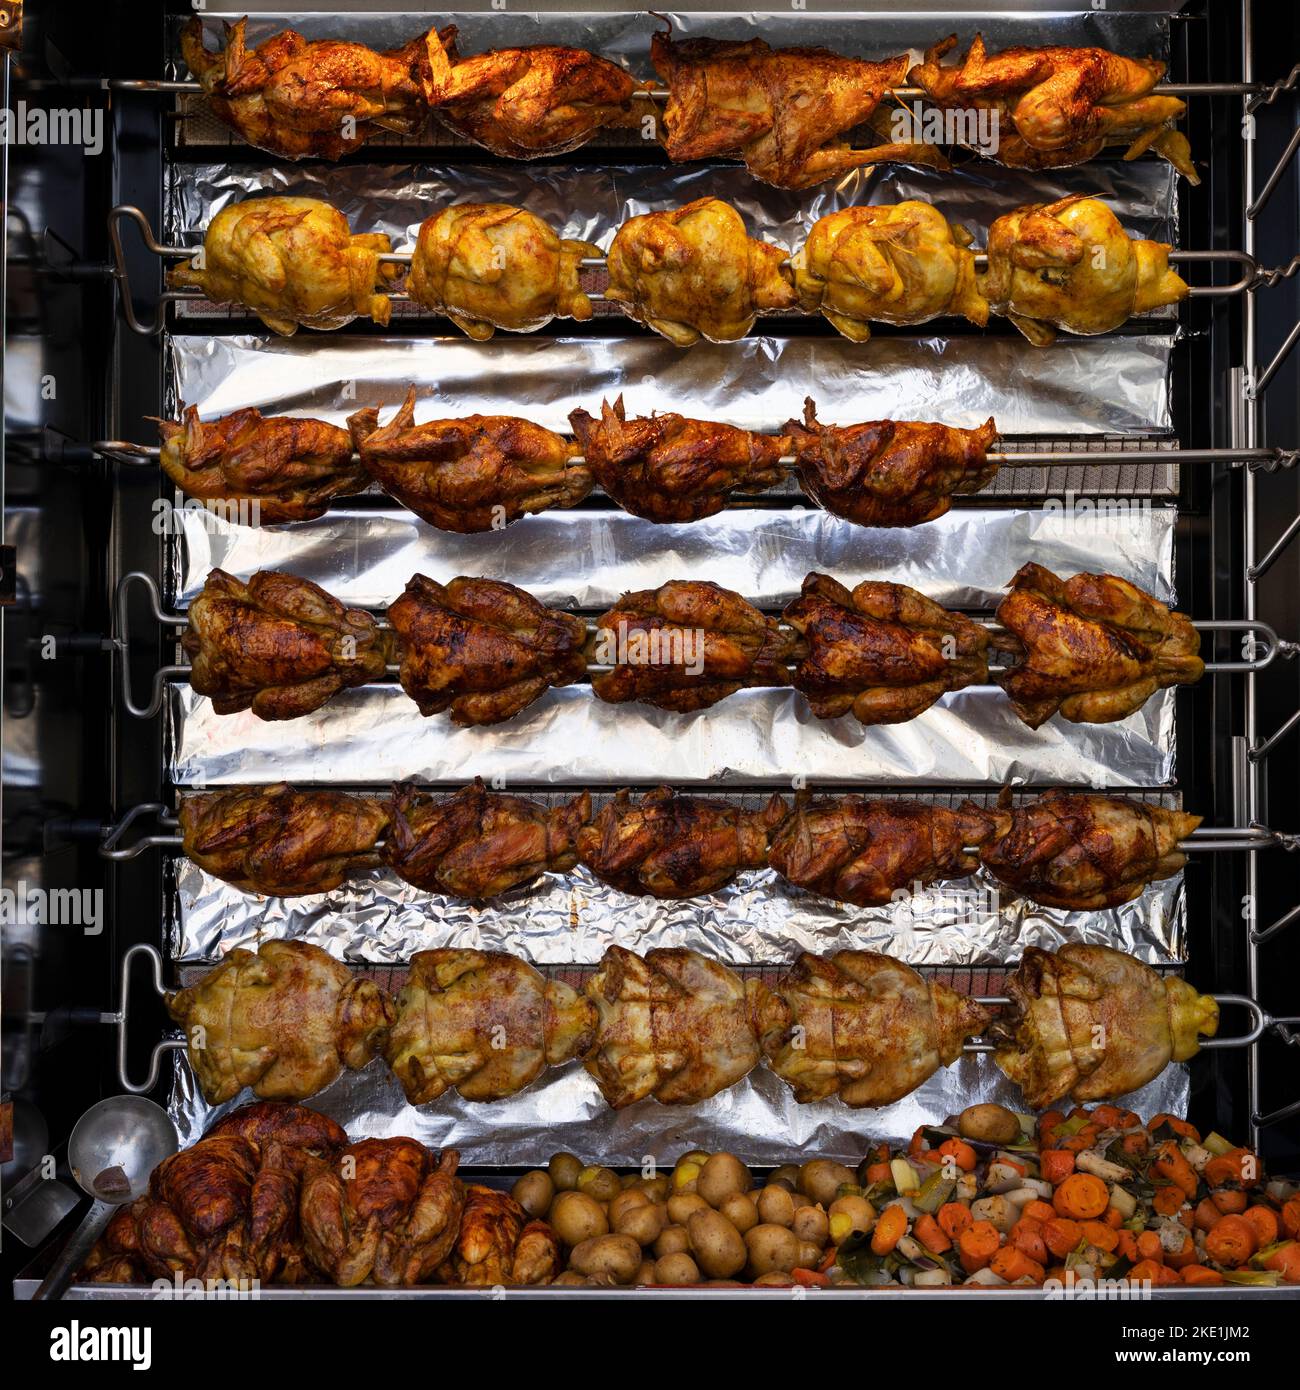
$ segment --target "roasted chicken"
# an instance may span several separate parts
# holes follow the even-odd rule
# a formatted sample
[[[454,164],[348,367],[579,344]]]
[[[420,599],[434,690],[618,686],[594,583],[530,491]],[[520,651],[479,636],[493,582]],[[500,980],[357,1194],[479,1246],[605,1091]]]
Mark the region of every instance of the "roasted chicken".
[[[745,981],[723,965],[688,949],[656,949],[640,955],[612,945],[584,988],[599,1014],[594,1050],[585,1062],[607,1103],[616,1110],[649,1097],[667,1105],[699,1103],[744,1078],[761,1059],[754,1017],[767,992],[755,977]]]
[[[930,203],[908,200],[889,206],[861,206],[842,209],[819,218],[791,261],[800,306],[808,313],[820,312],[843,336],[857,343],[870,338],[869,321],[915,326],[942,315],[959,315],[982,327],[988,322],[989,306],[976,275],[974,253],[969,249],[972,237],[964,227],[949,223]]]
[[[713,893],[731,881],[741,869],[763,867],[767,861],[769,838],[786,814],[786,805],[775,794],[761,811],[744,810],[735,802],[680,795],[668,787],[659,787],[634,802],[629,791],[623,789],[578,831],[578,858],[600,879],[627,893],[652,895],[661,898],[681,898]]]
[[[428,217],[420,226],[407,285],[412,301],[434,312],[444,314],[473,340],[489,340],[497,328],[518,332],[536,331],[558,316],[586,322],[593,315],[590,301],[578,286],[581,260],[602,255],[598,245],[558,237],[548,224],[527,209],[499,203],[461,203]]]
[[[989,55],[978,33],[966,54],[948,65],[940,61],[958,44],[955,34],[927,49],[922,63],[912,68],[908,80],[922,88],[931,102],[949,112],[991,112],[991,140],[960,139],[962,125],[956,125],[960,141],[1005,165],[1032,169],[1053,168],[1086,162],[1114,143],[1126,145],[1125,159],[1133,159],[1149,148],[1157,151],[1192,182],[1199,183],[1186,137],[1171,126],[1187,109],[1181,99],[1152,92],[1165,74],[1166,64],[1153,59],[1131,59],[1094,47],[1013,47]]]
[[[725,424],[689,419],[671,412],[627,419],[621,394],[612,406],[603,400],[599,421],[580,408],[570,412],[569,419],[587,468],[606,493],[628,512],[657,523],[683,523],[702,519],[718,513],[735,493],[753,493],[767,489],[783,479],[779,459],[789,451],[789,438],[757,433]]]
[[[348,877],[378,864],[377,843],[388,822],[387,808],[379,801],[325,789],[302,792],[282,782],[271,786],[197,793],[183,796],[178,807],[183,852],[205,871],[248,892],[285,896],[333,891]]]
[[[716,343],[744,338],[758,315],[793,309],[797,298],[786,267],[788,255],[784,248],[750,238],[738,212],[728,204],[707,196],[678,208],[636,216],[621,224],[607,255],[609,282],[604,297],[679,347],[689,347],[703,337]]]
[[[985,456],[997,433],[992,417],[975,431],[933,423],[901,421],[874,421],[845,426],[826,426],[816,420],[814,401],[808,398],[803,423],[792,419],[784,427],[796,460],[800,484],[807,495],[831,513],[866,526],[911,526],[933,520],[949,512],[952,495],[978,492],[992,480],[999,468]]]
[[[785,620],[803,636],[809,653],[794,668],[792,684],[806,696],[816,717],[833,718],[850,712],[865,725],[907,722],[933,705],[944,693],[987,681],[987,630],[963,615],[947,611],[908,586],[876,581],[861,582],[851,593],[834,578],[813,572],[804,579],[801,595],[784,609]]]
[[[195,693],[211,697],[216,712],[225,715],[248,709],[265,721],[301,717],[320,707],[340,691],[384,678],[388,666],[388,639],[366,611],[348,609],[312,582],[275,571],[258,571],[245,583],[217,568],[209,573],[202,591],[188,606],[188,624],[180,643],[192,662],[190,681]]]
[[[929,982],[902,962],[870,951],[841,950],[828,957],[802,953],[768,996],[759,1014],[763,1050],[770,1066],[792,1089],[800,1104],[837,1097],[851,1107],[875,1107],[893,1103],[913,1091],[942,1066],[951,1065],[961,1054],[965,1039],[981,1033],[991,1016],[983,1006],[937,982]]]
[[[1171,1062],[1184,1061],[1198,1053],[1200,1035],[1213,1037],[1218,1027],[1218,1005],[1210,995],[1200,995],[1181,978],[1161,975],[1132,956],[1107,947],[1067,943],[1052,954],[1034,947],[1025,948],[1019,968],[1006,981],[1015,1012],[994,1025],[991,1034],[1000,1045],[994,1054],[998,1066],[1022,1088],[1027,1106],[1040,1111],[1070,1096],[1078,1103],[1115,1098],[1133,1091],[1155,1078]]]
[[[586,1053],[591,1045],[595,1020],[594,1006],[561,981],[545,979],[530,963],[505,953],[447,948],[420,952],[411,958],[408,980],[397,999],[396,1017],[385,1043],[385,1057],[413,1106],[431,1103],[452,1088],[466,1101],[490,1101],[513,1095],[534,1081],[547,1066],[557,1066]]]
[[[382,130],[413,135],[427,119],[428,71],[427,45],[437,45],[436,30],[414,38],[398,49],[379,52],[357,43],[334,40],[309,41],[293,30],[282,31],[250,50],[245,45],[246,17],[225,26],[225,47],[214,54],[205,48],[201,17],[194,16],[181,33],[181,50],[187,66],[202,86],[214,114],[249,144],[286,159],[335,159],[360,147]]]
[[[637,701],[682,714],[708,707],[745,687],[788,685],[792,642],[774,619],[766,616],[736,594],[709,581],[668,581],[656,589],[627,594],[596,620],[592,649],[596,663],[610,668],[592,676],[592,689],[598,698],[613,703]]]
[[[1099,910],[1114,907],[1138,898],[1148,883],[1173,876],[1187,861],[1177,845],[1199,825],[1202,817],[1149,805],[1131,798],[1053,791],[1014,808],[1007,824],[981,849],[983,866],[997,879],[1044,906],[1080,910]]]
[[[477,1184],[469,1184],[459,1230],[450,1255],[438,1274],[440,1283],[473,1287],[548,1285],[563,1267],[560,1243],[553,1229],[543,1221],[531,1219],[509,1193]]]
[[[305,941],[264,941],[256,953],[237,947],[195,984],[168,997],[167,1010],[184,1031],[190,1063],[206,1100],[213,1106],[232,1099],[246,1086],[262,1099],[298,1100],[329,1087],[345,1068],[360,1070],[378,1053],[391,1018],[391,999],[372,981],[356,976],[322,949]]]
[[[403,595],[386,610],[400,642],[402,687],[426,716],[449,709],[454,722],[464,726],[494,724],[514,717],[550,687],[570,684],[586,675],[586,625],[577,617],[546,607],[522,590],[502,581],[461,577],[443,585],[419,574],[410,579]]]
[[[1000,642],[1021,659],[998,678],[1018,714],[1033,729],[1057,713],[1070,722],[1102,723],[1122,719],[1137,710],[1158,689],[1197,681],[1205,667],[1199,655],[1200,635],[1188,619],[1122,578],[1103,573],[1082,573],[1065,580],[1033,562],[1018,570],[995,616],[1011,638]]]
[[[979,848],[994,835],[998,822],[1008,820],[1007,813],[989,813],[969,803],[955,809],[908,800],[870,799],[856,795],[818,799],[799,793],[794,811],[773,834],[768,857],[771,867],[789,883],[822,896],[861,906],[882,906],[938,881],[966,877],[979,869]]]
[[[271,331],[289,337],[301,326],[337,330],[362,315],[387,326],[392,303],[383,289],[396,272],[377,257],[392,250],[388,237],[381,233],[352,234],[343,214],[326,202],[304,197],[266,196],[231,203],[213,217],[206,231],[202,255],[169,270],[166,281],[171,288],[198,288],[213,304],[235,304],[251,310]]]
[[[1118,328],[1131,316],[1180,301],[1189,294],[1189,287],[1168,265],[1169,245],[1128,235],[1104,202],[1078,194],[1048,204],[1028,205],[996,219],[989,230],[987,272],[979,279],[992,311],[1006,316],[1033,345],[1044,346],[1054,341],[1057,327],[1079,335],[1096,335]]]
[[[389,810],[391,821],[383,852],[384,859],[404,880],[421,889],[473,900],[495,897],[546,872],[564,872],[577,863],[576,838],[580,827],[590,818],[591,800],[588,792],[550,808],[523,797],[490,791],[478,780],[449,797],[435,798],[408,782],[395,787]]]
[[[474,415],[414,424],[415,390],[413,386],[394,418],[381,429],[374,406],[356,412],[347,419],[364,470],[392,497],[438,529],[463,533],[498,530],[524,516],[553,507],[572,507],[589,493],[593,485],[590,467],[571,461],[572,448],[566,438],[518,417]]]

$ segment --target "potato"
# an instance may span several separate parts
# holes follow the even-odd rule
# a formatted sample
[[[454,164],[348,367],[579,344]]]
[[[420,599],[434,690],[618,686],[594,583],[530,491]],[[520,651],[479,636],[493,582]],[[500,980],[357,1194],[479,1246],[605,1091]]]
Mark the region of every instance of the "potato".
[[[795,1268],[816,1269],[822,1262],[824,1252],[821,1246],[808,1242],[800,1242]]]
[[[548,1221],[561,1241],[572,1248],[588,1239],[606,1234],[609,1229],[606,1213],[599,1203],[586,1194],[575,1191],[565,1191],[558,1194],[551,1206]]]
[[[543,1170],[532,1170],[519,1178],[512,1188],[511,1195],[530,1216],[539,1219],[545,1216],[555,1195],[555,1185],[549,1173]]]
[[[789,1274],[779,1271],[771,1271],[753,1280],[754,1287],[791,1287],[795,1286],[795,1281]]]
[[[551,1287],[586,1286],[587,1282],[586,1277],[575,1270],[566,1270],[555,1276],[551,1283]]]
[[[768,1184],[779,1184],[787,1187],[792,1191],[796,1190],[799,1185],[800,1171],[797,1165],[786,1164],[776,1168],[768,1179]]]
[[[795,1213],[795,1205],[792,1195],[783,1185],[769,1184],[760,1191],[757,1201],[757,1208],[760,1220],[764,1223],[787,1227],[791,1226]]]
[[[708,1151],[700,1150],[691,1150],[681,1155],[677,1161],[678,1165],[686,1163],[691,1163],[698,1167],[702,1167],[711,1155]]]
[[[636,1189],[625,1189],[609,1202],[607,1208],[607,1215],[612,1228],[617,1229],[618,1219],[622,1213],[636,1207],[649,1205],[649,1198],[642,1192]]]
[[[634,1281],[637,1286],[643,1286],[655,1284],[655,1260],[643,1258],[638,1270]]]
[[[877,1213],[871,1203],[861,1196],[844,1196],[836,1199],[830,1206],[827,1213],[831,1238],[837,1245],[843,1242],[853,1231],[866,1232],[874,1229]]]
[[[699,1176],[703,1165],[682,1161],[674,1168],[670,1181],[671,1191],[675,1193],[695,1193]]]
[[[644,1248],[654,1243],[667,1225],[667,1211],[665,1203],[647,1203],[626,1208],[611,1222],[616,1233],[632,1236]]]
[[[701,1271],[712,1278],[731,1278],[743,1268],[747,1258],[746,1243],[736,1228],[724,1217],[708,1208],[692,1213],[687,1223],[691,1252]]]
[[[1014,1112],[999,1104],[985,1103],[970,1106],[963,1110],[958,1118],[957,1126],[961,1135],[969,1139],[1003,1145],[1017,1142],[1021,1134],[1020,1121]]]
[[[718,1208],[719,1212],[730,1221],[742,1235],[759,1222],[759,1213],[753,1198],[747,1194],[737,1192],[720,1204]]]
[[[687,1252],[689,1248],[689,1237],[685,1226],[678,1224],[668,1224],[653,1243],[653,1252],[658,1259],[671,1255]]]
[[[698,1211],[710,1209],[707,1202],[695,1193],[674,1193],[667,1202],[668,1221],[678,1225],[686,1225],[691,1215]]]
[[[583,1241],[572,1250],[569,1267],[589,1276],[607,1276],[620,1285],[632,1283],[641,1264],[641,1247],[632,1237],[618,1234],[603,1234]]]
[[[826,1159],[819,1159],[806,1162],[800,1170],[799,1185],[801,1191],[813,1201],[827,1207],[839,1196],[839,1188],[845,1184],[856,1185],[856,1174],[842,1163]]]
[[[772,1272],[788,1272],[796,1266],[800,1246],[800,1242],[786,1226],[767,1223],[753,1227],[745,1236],[749,1268],[756,1277]]]
[[[622,1184],[617,1174],[607,1167],[593,1165],[583,1169],[576,1183],[577,1189],[599,1202],[609,1202],[622,1191]]]
[[[684,1252],[677,1252],[660,1257],[655,1263],[653,1282],[658,1285],[693,1285],[700,1283],[700,1270],[690,1255]]]
[[[829,1219],[825,1210],[815,1205],[806,1205],[796,1210],[791,1225],[791,1230],[800,1241],[823,1247],[827,1244],[829,1237]]]
[[[582,1161],[572,1154],[563,1152],[553,1155],[548,1164],[548,1172],[557,1191],[566,1191],[576,1189],[579,1175],[584,1167]]]
[[[652,1202],[661,1203],[666,1202],[672,1191],[670,1175],[665,1173],[651,1178],[637,1178],[637,1189],[643,1191]]]
[[[720,1152],[711,1156],[702,1167],[697,1182],[696,1191],[712,1206],[716,1208],[729,1196],[747,1192],[753,1187],[753,1181],[748,1169],[733,1154]]]

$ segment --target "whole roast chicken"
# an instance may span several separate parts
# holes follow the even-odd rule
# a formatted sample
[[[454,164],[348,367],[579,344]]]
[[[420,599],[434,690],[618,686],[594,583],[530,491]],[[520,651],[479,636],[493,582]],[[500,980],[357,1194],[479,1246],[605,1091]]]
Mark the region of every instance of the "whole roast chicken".
[[[468,1287],[533,1286],[549,1284],[563,1267],[560,1243],[553,1229],[544,1221],[532,1220],[509,1193],[478,1184],[468,1184],[458,1233],[450,1255],[439,1272],[439,1283]]]

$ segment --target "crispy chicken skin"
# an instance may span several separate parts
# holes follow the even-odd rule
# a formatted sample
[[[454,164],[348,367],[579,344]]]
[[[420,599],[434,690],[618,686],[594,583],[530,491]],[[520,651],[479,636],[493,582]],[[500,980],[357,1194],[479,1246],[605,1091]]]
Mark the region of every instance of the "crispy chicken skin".
[[[820,217],[791,261],[799,303],[806,313],[820,312],[844,337],[859,343],[870,338],[870,320],[905,326],[921,324],[939,316],[961,316],[980,326],[988,324],[989,306],[976,275],[970,232],[957,224],[950,224],[930,203],[910,199],[891,206],[848,207]]]
[[[947,611],[908,586],[872,581],[861,582],[851,593],[834,578],[813,572],[804,579],[801,596],[785,607],[785,620],[803,635],[809,652],[795,667],[791,683],[804,694],[817,718],[833,718],[850,712],[863,724],[899,723],[912,719],[933,705],[944,693],[987,681],[988,634],[983,627],[962,615]]]
[[[949,512],[952,495],[978,492],[995,477],[999,467],[985,456],[998,434],[992,417],[975,431],[933,423],[885,420],[831,427],[817,422],[814,402],[808,398],[803,423],[792,419],[785,426],[804,492],[827,511],[861,525],[885,527],[912,526],[933,520]]]
[[[790,440],[784,435],[765,435],[726,424],[689,419],[670,411],[627,420],[621,394],[612,405],[602,400],[600,420],[577,408],[568,417],[588,470],[606,493],[629,513],[657,523],[693,522],[716,514],[728,503],[732,492],[755,493],[779,483],[784,475],[778,460],[789,451]]]
[[[922,88],[932,103],[948,110],[988,109],[997,114],[997,139],[989,157],[1006,166],[1036,169],[1063,167],[1091,160],[1110,144],[1128,145],[1124,159],[1133,159],[1151,147],[1194,183],[1199,183],[1186,137],[1171,126],[1187,109],[1179,98],[1152,93],[1166,72],[1166,65],[1156,60],[1127,58],[1096,47],[1013,47],[989,55],[978,33],[966,54],[948,65],[940,61],[958,44],[955,34],[927,49],[922,63],[911,68],[908,81]]]
[[[187,66],[202,86],[215,115],[251,145],[287,159],[315,158],[332,160],[359,148],[381,131],[415,134],[427,119],[428,63],[425,46],[437,43],[436,29],[416,37],[396,50],[377,52],[361,44],[336,40],[309,41],[290,28],[249,49],[245,41],[247,17],[225,26],[225,45],[215,53],[205,48],[201,16],[194,16],[182,31],[181,48]]]
[[[591,302],[579,287],[580,261],[602,255],[599,246],[578,240],[559,238],[547,223],[527,209],[500,203],[461,203],[429,216],[420,226],[407,286],[412,301],[434,312],[444,314],[473,340],[486,341],[500,328],[516,332],[536,331],[558,316],[586,322],[592,316]]]
[[[1190,288],[1168,264],[1169,245],[1128,235],[1110,209],[1098,199],[1074,195],[1050,204],[1027,205],[994,220],[988,236],[988,269],[979,282],[993,312],[1006,316],[1034,346],[1046,346],[1055,340],[1057,328],[1079,335],[1096,335],[1114,330],[1134,315],[1183,300]]]
[[[788,255],[784,248],[748,237],[742,216],[726,203],[706,197],[674,209],[635,216],[621,224],[608,253],[606,300],[619,303],[626,314],[653,329],[678,347],[691,346],[702,337],[714,342],[734,341],[747,335],[758,315],[793,309],[797,300],[786,266]]]
[[[773,618],[766,616],[736,594],[708,581],[668,581],[657,589],[627,594],[596,620],[592,650],[598,663],[615,667],[593,675],[591,683],[597,698],[613,703],[636,701],[681,714],[706,708],[745,687],[788,685],[792,642]]]
[[[1022,659],[998,678],[1018,714],[1033,729],[1057,713],[1070,722],[1103,723],[1121,719],[1136,711],[1158,689],[1197,681],[1205,669],[1199,653],[1200,636],[1189,620],[1122,578],[1102,573],[1080,573],[1065,581],[1032,562],[1017,572],[995,616],[1011,637],[1002,643]]]
[[[1053,791],[1013,809],[1007,824],[982,850],[982,864],[996,878],[1043,906],[1095,911],[1115,907],[1139,897],[1148,883],[1167,878],[1180,870],[1187,861],[1177,845],[1201,823],[1201,817],[1145,804],[1131,798]]]
[[[570,508],[589,494],[593,485],[590,468],[570,461],[571,445],[564,437],[518,417],[473,415],[414,424],[415,387],[411,388],[393,420],[380,428],[378,408],[370,407],[356,412],[347,419],[364,472],[404,506],[438,529],[461,533],[498,530],[524,516],[554,507]]]
[[[981,1005],[937,982],[930,983],[904,963],[874,952],[842,950],[825,957],[803,952],[768,997],[759,1017],[763,1049],[769,1065],[792,1089],[800,1104],[837,1097],[851,1107],[876,1107],[893,1103],[913,1091],[942,1066],[951,1065],[961,1054],[964,1040],[981,1032],[991,1016]]]
[[[168,997],[167,1010],[186,1033],[188,1057],[206,1100],[215,1106],[233,1098],[246,1086],[264,1100],[298,1100],[327,1088],[345,1068],[361,1069],[378,1053],[391,1018],[391,999],[372,981],[357,977],[322,949],[303,941],[264,941],[256,953],[237,947],[195,984]]]
[[[365,611],[348,609],[314,583],[276,571],[258,571],[245,583],[217,568],[209,573],[201,593],[191,602],[181,643],[192,664],[190,681],[195,693],[211,697],[217,714],[230,714],[249,709],[262,720],[299,718],[319,708],[340,691],[384,678],[388,660],[388,638]]]
[[[161,442],[159,464],[166,475],[186,496],[204,501],[255,502],[258,521],[271,524],[312,519],[323,515],[334,497],[361,492],[368,483],[367,472],[352,458],[352,444],[347,432],[320,420],[283,416],[264,417],[256,408],[245,408],[206,423],[199,420],[197,406],[188,406],[181,421],[157,420]]]
[[[346,879],[379,863],[377,844],[389,821],[383,802],[325,789],[301,791],[283,783],[265,787],[245,788],[188,794],[179,801],[179,817],[183,852],[203,870],[248,892],[280,897],[329,892],[340,886]]]
[[[426,717],[449,709],[454,723],[464,726],[495,724],[514,717],[552,686],[570,684],[586,675],[586,625],[577,617],[547,607],[522,590],[502,581],[460,577],[444,585],[419,574],[410,580],[403,595],[388,608],[388,618],[401,643],[400,684]]]
[[[681,898],[713,893],[730,882],[741,869],[763,867],[767,861],[769,837],[786,815],[786,804],[775,793],[761,811],[744,810],[735,802],[679,794],[668,787],[659,787],[634,802],[628,789],[621,790],[578,834],[579,859],[600,879],[627,893],[665,898]]]
[[[487,790],[480,778],[450,797],[435,798],[409,782],[395,787],[389,807],[391,823],[383,851],[384,859],[404,880],[421,889],[471,900],[487,899],[535,879],[544,872],[565,872],[577,863],[576,838],[579,829],[591,816],[591,797],[585,792],[565,803],[550,808],[526,798]]]
[[[1218,1005],[1210,995],[1200,995],[1181,978],[1163,976],[1128,954],[1106,947],[1070,943],[1053,953],[1026,947],[1019,967],[1006,983],[1015,1013],[995,1024],[990,1033],[1000,1045],[993,1055],[998,1065],[1023,1091],[1027,1106],[1040,1111],[1070,1096],[1080,1104],[1120,1097],[1151,1081],[1172,1061],[1184,1061],[1197,1054],[1200,1035],[1213,1037],[1218,1027]]]
[[[168,272],[167,281],[171,288],[197,288],[215,304],[235,304],[251,310],[272,332],[289,337],[301,326],[327,330],[342,328],[361,315],[387,326],[392,302],[382,290],[395,273],[377,259],[392,248],[385,233],[352,234],[343,214],[326,202],[304,197],[268,196],[232,202],[213,217],[204,236],[202,268],[187,260]]]
[[[871,799],[855,795],[816,799],[800,792],[794,811],[773,834],[768,858],[772,868],[789,883],[827,898],[862,906],[886,905],[915,887],[974,874],[979,868],[979,848],[993,836],[1000,820],[1007,820],[1006,813],[989,813],[969,803],[955,809],[907,800]]]
[[[725,966],[691,950],[672,948],[647,951],[643,956],[614,945],[605,952],[599,971],[589,978],[584,989],[600,1015],[594,1048],[585,1063],[607,1103],[616,1110],[650,1097],[664,1104],[696,1104],[743,1079],[762,1058],[755,1028],[756,1011],[766,998],[766,989],[757,979],[743,980]]]
[[[427,48],[429,68],[429,102],[438,120],[454,132],[502,157],[520,159],[558,156],[573,151],[604,130],[633,126],[654,110],[644,102],[636,106],[632,96],[642,86],[615,63],[580,49],[551,45],[497,49],[462,59],[457,53],[455,26],[448,26],[439,33],[430,33]]]
[[[562,981],[545,979],[529,962],[505,953],[446,948],[420,952],[411,958],[408,980],[397,999],[396,1017],[386,1041],[385,1057],[412,1105],[428,1104],[454,1088],[465,1101],[491,1101],[515,1094],[536,1079],[547,1066],[561,1065],[590,1049],[595,1019],[593,1006]]]
[[[439,1283],[475,1287],[548,1285],[563,1267],[560,1243],[552,1228],[541,1220],[530,1220],[522,1207],[505,1191],[469,1183],[458,1235],[450,1256],[439,1271]]]

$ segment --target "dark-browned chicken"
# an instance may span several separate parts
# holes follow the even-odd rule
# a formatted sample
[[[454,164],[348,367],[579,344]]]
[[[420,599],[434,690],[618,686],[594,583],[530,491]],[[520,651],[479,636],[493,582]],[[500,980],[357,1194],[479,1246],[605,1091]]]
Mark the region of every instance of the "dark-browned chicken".
[[[369,1279],[383,1287],[411,1287],[428,1279],[443,1263],[456,1242],[465,1201],[465,1186],[455,1175],[459,1156],[453,1148],[437,1156],[413,1138],[369,1138],[347,1146],[328,1163],[317,1165],[302,1183],[301,1214],[305,1251],[313,1265],[336,1285],[351,1288]]]
[[[498,530],[524,516],[554,507],[570,508],[589,494],[593,484],[590,468],[571,460],[571,444],[564,437],[518,417],[474,415],[414,424],[415,390],[413,386],[394,418],[381,429],[378,409],[369,406],[347,418],[363,469],[391,496],[429,523],[443,530],[464,533]]]
[[[462,59],[456,50],[456,26],[448,26],[438,33],[430,33],[427,48],[429,71],[428,97],[437,119],[453,131],[503,157],[521,159],[559,156],[581,146],[601,131],[634,125],[654,110],[647,103],[632,100],[642,85],[616,64],[581,49],[551,45],[497,49]]]
[[[1137,710],[1158,689],[1197,681],[1205,667],[1199,655],[1200,635],[1188,619],[1122,578],[1102,573],[1080,573],[1064,581],[1038,564],[1028,563],[1017,572],[995,615],[1011,637],[998,643],[1018,656],[1020,661],[998,677],[1017,713],[1033,729],[1057,713],[1070,722],[1102,723],[1122,719]]]
[[[1123,1096],[1152,1080],[1171,1062],[1184,1061],[1198,1053],[1200,1035],[1213,1036],[1218,1024],[1218,1005],[1211,996],[1199,995],[1184,979],[1162,975],[1131,956],[1111,948],[1070,943],[1053,953],[1026,947],[1019,968],[1006,981],[1014,1012],[996,1023],[990,1033],[1000,1045],[994,1055],[998,1066],[1023,1089],[1026,1105],[1040,1111],[1070,1096],[1080,1104]]]
[[[595,663],[613,668],[593,675],[592,688],[599,699],[614,703],[637,701],[681,714],[707,708],[744,687],[788,685],[792,642],[773,618],[767,617],[738,595],[708,581],[668,581],[657,589],[627,594],[596,620],[592,647]]]
[[[805,578],[801,595],[784,609],[785,620],[805,637],[809,654],[796,665],[791,683],[806,696],[815,715],[830,719],[850,712],[864,724],[898,723],[914,718],[935,703],[944,693],[986,681],[988,636],[984,628],[963,615],[949,612],[908,586],[864,580],[851,592],[829,576],[813,573]]]
[[[988,813],[970,803],[956,809],[905,800],[870,799],[855,795],[815,800],[800,792],[795,810],[773,834],[768,857],[770,865],[789,883],[825,897],[862,906],[887,905],[901,893],[942,880],[966,877],[979,868],[979,847],[992,837],[999,820],[1007,820],[1006,813]]]
[[[982,864],[997,879],[1044,906],[1081,910],[1099,910],[1114,907],[1138,898],[1148,883],[1170,877],[1187,862],[1177,845],[1200,824],[1201,817],[1145,804],[1132,798],[1054,791],[1015,807],[1006,826],[981,849]]]
[[[426,717],[449,709],[453,722],[464,726],[494,724],[512,718],[539,697],[549,687],[570,684],[586,675],[586,625],[577,617],[546,607],[521,589],[502,581],[461,577],[443,585],[420,574],[410,580],[403,595],[388,608],[388,618],[401,643],[400,684]]]
[[[190,681],[195,693],[209,696],[218,715],[250,710],[265,721],[297,718],[316,710],[341,691],[384,678],[389,657],[387,636],[367,612],[346,608],[313,582],[275,571],[258,571],[245,583],[215,568],[188,609],[188,624],[180,643],[192,662]]]
[[[352,876],[378,864],[377,843],[388,822],[387,807],[380,801],[324,789],[303,792],[282,783],[269,786],[197,793],[183,796],[178,809],[183,852],[204,870],[248,892],[280,896],[330,892]]]
[[[562,981],[545,979],[530,963],[506,953],[444,948],[416,953],[411,959],[408,980],[398,997],[396,1018],[386,1040],[385,1057],[412,1105],[428,1104],[453,1088],[466,1101],[491,1101],[515,1094],[536,1079],[546,1067],[559,1065],[585,1053],[591,1046],[595,1020],[594,1007]]]
[[[391,824],[384,848],[384,860],[406,881],[421,889],[474,900],[497,896],[546,872],[563,872],[577,863],[576,838],[579,828],[590,818],[591,798],[586,792],[565,803],[550,808],[523,797],[490,791],[479,779],[450,797],[436,798],[407,782],[396,787],[389,805]]]
[[[477,1184],[469,1184],[459,1230],[451,1255],[439,1272],[440,1283],[469,1287],[532,1286],[549,1284],[563,1267],[560,1243],[553,1229],[543,1221],[530,1219],[522,1207],[507,1192]]]
[[[803,423],[792,419],[784,426],[796,460],[800,484],[807,495],[831,513],[865,526],[911,526],[933,520],[949,512],[952,495],[978,492],[992,480],[999,468],[985,456],[998,434],[992,417],[975,431],[933,423],[885,420],[831,427],[817,422],[814,402],[808,398]]]
[[[627,420],[621,394],[612,406],[603,400],[599,421],[580,408],[568,416],[587,468],[607,494],[628,512],[657,523],[679,523],[699,520],[717,514],[728,502],[732,494],[761,492],[781,481],[783,474],[779,459],[790,450],[787,436],[764,435],[729,425],[690,419],[669,411]]]
[[[741,869],[765,866],[770,835],[785,816],[787,807],[775,794],[761,811],[745,810],[736,803],[696,796],[682,796],[665,786],[646,793],[635,803],[627,790],[621,790],[578,834],[579,859],[598,877],[627,893],[679,898],[711,893],[729,883]]]
[[[790,1086],[800,1104],[837,1097],[847,1105],[866,1108],[891,1104],[917,1088],[937,1070],[958,1060],[966,1039],[982,1032],[991,1014],[976,1002],[938,982],[928,982],[904,963],[874,952],[841,950],[828,957],[803,953],[768,996],[760,1015],[763,1049],[770,1067]]]

